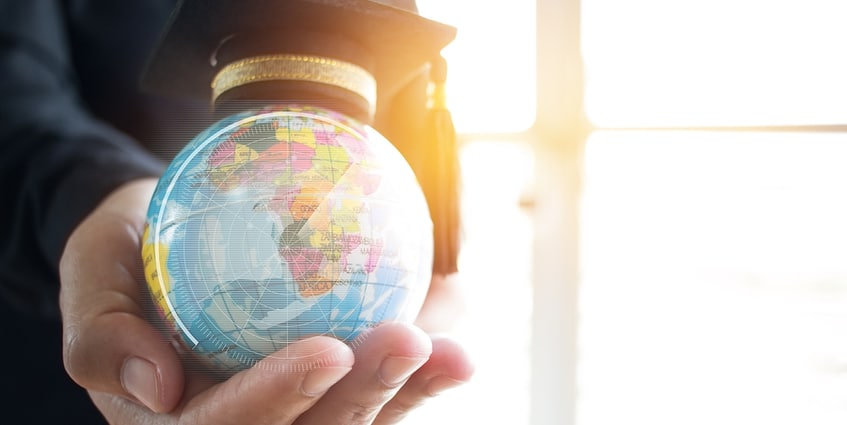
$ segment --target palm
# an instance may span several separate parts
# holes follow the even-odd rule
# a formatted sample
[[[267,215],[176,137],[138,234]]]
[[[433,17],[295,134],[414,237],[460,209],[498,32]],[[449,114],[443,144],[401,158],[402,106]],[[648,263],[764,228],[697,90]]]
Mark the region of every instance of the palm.
[[[392,423],[402,418],[409,409],[439,390],[468,379],[471,373],[470,362],[457,344],[445,339],[431,339],[416,326],[390,323],[376,328],[353,350],[339,341],[328,337],[318,337],[292,344],[286,356],[271,357],[223,382],[217,383],[197,373],[185,372],[174,348],[145,320],[140,259],[140,244],[147,202],[156,181],[147,180],[125,185],[108,198],[79,226],[70,239],[61,263],[62,290],[61,301],[65,330],[65,362],[70,375],[89,392],[98,407],[112,423],[245,424],[255,423],[304,424],[353,424]],[[126,367],[128,359],[142,359],[131,364],[149,365],[150,370]],[[313,366],[304,368],[304,358]]]

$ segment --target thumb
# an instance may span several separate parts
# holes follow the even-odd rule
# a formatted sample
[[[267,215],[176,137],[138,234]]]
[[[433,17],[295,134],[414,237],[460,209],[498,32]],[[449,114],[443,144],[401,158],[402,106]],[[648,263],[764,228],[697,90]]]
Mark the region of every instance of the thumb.
[[[354,363],[354,355],[351,349],[339,340],[325,336],[317,336],[296,342],[268,356],[251,368],[238,373],[227,380],[208,389],[190,400],[181,413],[180,424],[270,424],[290,424],[322,398],[328,389],[350,372]]]
[[[184,383],[183,372],[175,353],[145,321],[136,315],[120,312],[113,312],[91,319],[81,320],[77,326],[70,325],[65,327],[64,361],[67,372],[81,386],[89,390],[109,393],[136,400],[155,412],[171,411],[179,402],[182,396]]]
[[[126,184],[107,197],[97,209],[79,225],[68,240],[60,265],[61,288],[60,297],[64,335],[64,360],[67,373],[80,385],[89,390],[111,393],[133,399],[158,412],[170,411],[177,405],[182,395],[184,383],[183,372],[176,352],[144,318],[142,296],[139,283],[143,278],[141,271],[140,245],[145,210],[156,181],[149,179]]]

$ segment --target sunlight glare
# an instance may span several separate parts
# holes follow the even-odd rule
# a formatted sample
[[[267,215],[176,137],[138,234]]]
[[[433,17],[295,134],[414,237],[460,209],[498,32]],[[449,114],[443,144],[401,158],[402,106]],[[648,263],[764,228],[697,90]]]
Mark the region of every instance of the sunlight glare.
[[[768,133],[688,132],[683,139],[678,132],[640,132],[598,132],[588,141],[582,216],[582,266],[578,425],[599,425],[624,423],[730,425],[762,424],[783,425],[802,424],[833,425],[847,423],[847,338],[842,337],[847,324],[847,200],[842,195],[847,189],[847,135],[834,133]]]
[[[536,81],[535,2],[514,0],[505,1],[461,0],[419,0],[418,5],[423,16],[456,26],[458,33],[456,40],[442,52],[449,65],[448,90],[448,104],[453,113],[457,131],[467,133],[518,132],[530,128],[535,121]]]
[[[591,122],[602,127],[658,127],[662,126],[844,124],[847,120],[847,56],[842,52],[847,29],[842,20],[847,14],[847,2],[839,0],[813,0],[776,2],[769,0],[718,0],[706,1],[646,0],[635,2],[624,0],[592,0],[582,2],[583,33],[582,42],[586,73],[586,109]]]

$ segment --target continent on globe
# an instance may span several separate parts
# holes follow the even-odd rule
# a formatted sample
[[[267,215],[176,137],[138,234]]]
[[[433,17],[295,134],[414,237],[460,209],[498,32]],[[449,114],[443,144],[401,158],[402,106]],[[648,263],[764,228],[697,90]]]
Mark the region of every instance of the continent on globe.
[[[226,374],[247,368],[296,340],[317,335],[329,335],[351,343],[362,331],[385,321],[414,319],[424,299],[432,273],[432,225],[426,202],[412,170],[394,146],[374,130],[333,111],[311,107],[279,106],[245,112],[223,119],[192,140],[176,157],[160,180],[150,204],[142,251],[146,279],[160,318],[204,366]]]

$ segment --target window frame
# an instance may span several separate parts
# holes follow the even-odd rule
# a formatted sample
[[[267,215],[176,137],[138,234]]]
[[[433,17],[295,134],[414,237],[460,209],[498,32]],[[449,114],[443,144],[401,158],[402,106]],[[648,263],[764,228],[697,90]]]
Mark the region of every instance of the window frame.
[[[578,325],[579,251],[580,231],[579,220],[583,151],[591,130],[584,111],[584,80],[581,53],[580,0],[537,0],[537,77],[538,85],[536,122],[529,135],[536,155],[536,189],[533,210],[536,234],[534,243],[532,345],[530,423],[534,425],[551,424],[575,424],[577,399]]]
[[[677,133],[708,132],[847,133],[847,124],[797,125],[635,126],[595,126],[588,120],[585,110],[585,82],[581,38],[581,0],[537,0],[538,85],[537,122],[527,135],[532,142],[536,157],[536,190],[533,208],[536,236],[534,246],[533,291],[531,425],[575,424],[578,401],[579,324],[580,252],[580,201],[582,188],[584,150],[591,135],[599,131],[644,132],[673,132]]]

